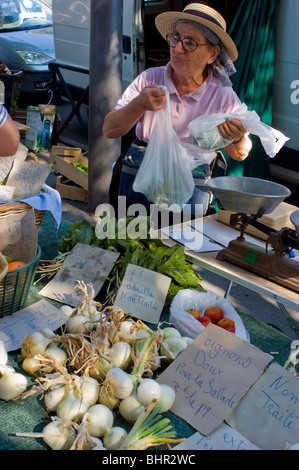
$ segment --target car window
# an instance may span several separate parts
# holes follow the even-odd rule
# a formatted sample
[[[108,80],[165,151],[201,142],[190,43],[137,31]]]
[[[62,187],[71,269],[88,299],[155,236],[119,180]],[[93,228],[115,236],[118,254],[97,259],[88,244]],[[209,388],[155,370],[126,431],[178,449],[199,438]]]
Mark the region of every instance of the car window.
[[[46,6],[46,4],[37,0],[0,0],[0,31],[11,30],[33,29],[52,25],[52,12],[50,8]]]

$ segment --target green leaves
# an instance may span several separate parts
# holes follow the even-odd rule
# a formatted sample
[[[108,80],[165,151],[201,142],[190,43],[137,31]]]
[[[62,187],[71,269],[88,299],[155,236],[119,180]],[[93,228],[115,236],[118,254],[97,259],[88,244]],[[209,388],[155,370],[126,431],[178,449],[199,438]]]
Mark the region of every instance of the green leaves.
[[[69,252],[78,243],[93,245],[108,250],[114,250],[120,252],[121,254],[112,271],[109,282],[108,293],[109,298],[112,302],[115,296],[126,271],[128,264],[134,264],[165,275],[172,279],[168,294],[167,303],[168,305],[175,294],[182,288],[196,289],[202,291],[203,289],[199,283],[203,280],[198,273],[194,272],[190,263],[186,261],[184,249],[181,245],[177,244],[171,247],[164,245],[162,241],[158,239],[152,239],[149,235],[149,219],[128,217],[118,220],[114,218],[109,218],[105,215],[102,219],[100,240],[96,235],[97,231],[96,227],[87,221],[75,222],[59,242],[59,250],[63,253]],[[134,234],[138,233],[138,229],[142,235],[146,234],[148,238],[130,238],[133,234],[132,228],[134,224]]]

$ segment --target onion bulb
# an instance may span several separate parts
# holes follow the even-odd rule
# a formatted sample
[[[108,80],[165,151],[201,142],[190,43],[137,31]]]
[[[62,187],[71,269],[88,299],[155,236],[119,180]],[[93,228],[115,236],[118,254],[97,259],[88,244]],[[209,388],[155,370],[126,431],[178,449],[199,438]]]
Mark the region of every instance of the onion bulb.
[[[179,331],[176,328],[172,327],[167,327],[163,329],[162,330],[163,334],[163,338],[166,339],[172,337],[181,337],[181,335]]]
[[[22,344],[21,353],[23,358],[29,357],[33,357],[40,354],[44,354],[45,351],[47,347],[50,343],[50,340],[44,336],[41,332],[36,331],[30,334],[24,339]]]
[[[73,421],[77,421],[81,419],[86,411],[87,411],[88,407],[87,403],[81,399],[76,397],[72,390],[67,393],[65,398],[58,404],[56,411],[57,416],[62,420],[65,421],[69,420]]]
[[[124,428],[120,427],[114,427],[107,429],[103,437],[103,443],[104,447],[108,450],[118,450],[124,441],[127,436],[127,432]]]
[[[107,388],[114,397],[119,399],[123,399],[127,397],[132,393],[134,386],[134,379],[131,375],[119,368],[114,367],[109,370],[106,375],[106,378],[104,383]]]
[[[161,393],[161,397],[160,398],[157,402],[155,406],[155,408],[160,408],[160,413],[163,413],[169,410],[172,406],[175,400],[175,392],[171,386],[164,384],[160,384]]]
[[[93,324],[85,315],[76,315],[73,317],[71,317],[67,320],[66,325],[66,329],[67,333],[75,334],[78,333],[88,333],[92,330],[94,325]]]
[[[65,398],[67,393],[67,389],[66,386],[62,385],[60,386],[54,387],[53,389],[48,391],[45,395],[44,398],[44,402],[46,407],[49,412],[56,412],[58,406]]]
[[[7,401],[14,399],[26,390],[27,386],[27,380],[25,376],[21,374],[16,372],[11,366],[6,366],[4,370],[2,377],[0,379],[0,399]]]
[[[138,401],[137,399],[136,392],[133,392],[130,396],[126,398],[121,401],[119,407],[119,411],[124,420],[128,423],[131,424],[135,423],[135,422],[141,413],[145,411],[145,406]]]
[[[84,414],[82,420],[85,424],[85,428],[91,436],[99,438],[103,437],[108,428],[113,427],[114,417],[112,411],[106,406],[102,404],[96,404],[88,409]]]
[[[97,403],[100,389],[100,385],[98,381],[91,377],[87,376],[83,378],[80,377],[81,381],[80,391],[81,397],[88,405],[88,406],[92,406],[96,404]]]
[[[108,355],[111,359],[113,362],[115,367],[120,367],[118,368],[126,369],[131,361],[131,347],[127,342],[121,341],[117,341],[119,342],[114,343],[109,352]]]
[[[166,356],[165,360],[166,362],[170,362],[178,357],[178,355],[188,347],[188,343],[181,337],[177,337],[173,336],[175,337],[170,337],[164,340],[160,348],[160,352],[162,356]]]
[[[43,429],[43,439],[46,444],[53,450],[69,450],[75,440],[76,436],[75,430],[70,426],[67,425],[60,420],[55,420],[46,425]]]
[[[161,397],[161,388],[158,382],[157,382],[153,379],[146,379],[138,386],[137,391],[137,398],[139,402],[145,405],[148,405],[154,401],[152,400],[159,400]]]

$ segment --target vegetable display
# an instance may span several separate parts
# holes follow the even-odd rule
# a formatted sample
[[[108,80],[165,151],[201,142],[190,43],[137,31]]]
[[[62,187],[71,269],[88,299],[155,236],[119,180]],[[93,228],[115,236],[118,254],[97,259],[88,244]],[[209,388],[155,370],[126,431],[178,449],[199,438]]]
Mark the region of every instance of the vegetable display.
[[[160,367],[166,366],[193,341],[189,338],[182,338],[178,331],[167,324],[158,324],[156,332],[139,320],[135,321],[117,306],[103,306],[94,300],[93,285],[77,281],[76,287],[83,297],[76,308],[66,308],[62,305],[60,309],[69,315],[64,328],[57,332],[47,329],[32,332],[24,338],[21,349],[22,367],[26,373],[34,376],[34,385],[27,390],[27,378],[20,373],[17,385],[12,388],[12,399],[21,398],[25,400],[30,396],[37,394],[41,395],[51,420],[44,428],[42,432],[25,434],[16,432],[17,436],[41,438],[52,450],[85,450],[89,449],[98,450],[140,450],[155,446],[180,442],[185,439],[178,439],[169,418],[162,415],[171,409],[175,399],[175,392],[170,386],[156,382],[156,373]],[[80,328],[76,327],[74,333],[71,327],[75,318],[80,318]],[[0,358],[5,364],[7,357],[4,349],[0,347]],[[5,372],[0,380],[6,380],[6,373],[12,372],[4,366]]]

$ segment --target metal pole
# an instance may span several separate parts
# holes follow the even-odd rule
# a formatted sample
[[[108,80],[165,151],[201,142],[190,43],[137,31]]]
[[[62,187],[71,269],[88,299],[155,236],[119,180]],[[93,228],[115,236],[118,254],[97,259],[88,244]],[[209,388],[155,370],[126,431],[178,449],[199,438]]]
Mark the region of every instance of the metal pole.
[[[120,140],[108,140],[103,136],[102,127],[105,115],[114,108],[116,102],[122,91],[122,34],[123,0],[91,0],[90,17],[90,66],[89,89],[89,132],[88,136],[89,144],[89,183],[88,208],[89,212],[94,213],[98,205],[108,202],[108,193],[112,170],[112,165],[120,153]]]

